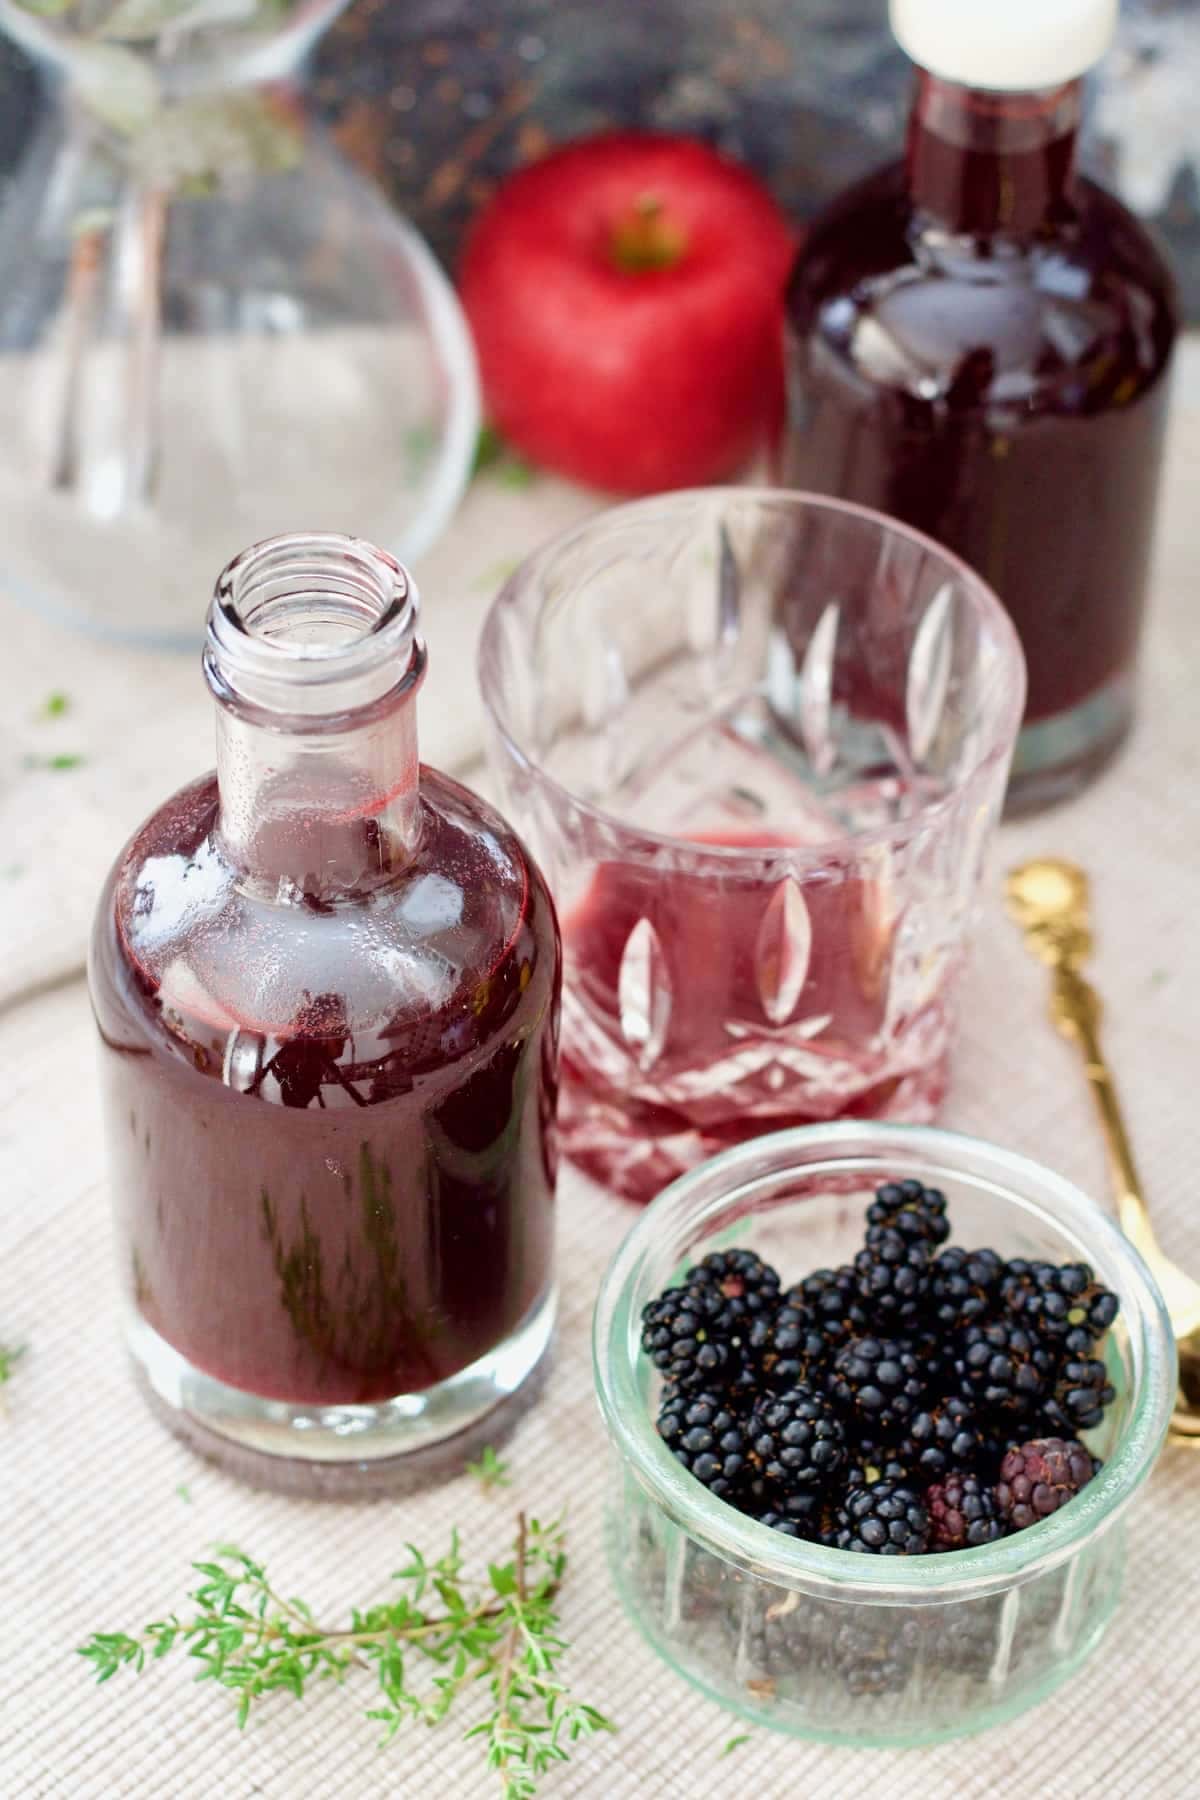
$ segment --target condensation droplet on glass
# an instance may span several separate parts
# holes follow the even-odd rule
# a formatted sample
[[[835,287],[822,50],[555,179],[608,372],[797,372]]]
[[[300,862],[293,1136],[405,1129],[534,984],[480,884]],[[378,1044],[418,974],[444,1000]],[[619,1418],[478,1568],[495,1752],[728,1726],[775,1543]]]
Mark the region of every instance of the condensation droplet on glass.
[[[673,998],[669,971],[660,941],[650,920],[644,917],[633,926],[625,945],[619,970],[617,993],[621,1032],[642,1071],[650,1070],[660,1056],[669,1027]]]
[[[793,876],[788,876],[778,884],[761,920],[756,940],[754,965],[758,992],[765,1014],[772,1024],[783,1025],[794,1013],[806,981],[812,949],[812,933],[809,912],[799,885]]]

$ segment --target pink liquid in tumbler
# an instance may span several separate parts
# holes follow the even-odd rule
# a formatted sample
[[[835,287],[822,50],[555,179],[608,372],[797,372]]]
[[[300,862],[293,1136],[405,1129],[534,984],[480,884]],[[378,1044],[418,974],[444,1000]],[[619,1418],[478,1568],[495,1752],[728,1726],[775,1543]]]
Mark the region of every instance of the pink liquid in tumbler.
[[[932,994],[903,979],[905,958],[887,884],[834,852],[791,871],[784,834],[693,833],[692,843],[763,854],[745,868],[700,858],[694,870],[602,863],[584,897],[563,922],[568,981],[564,1033],[562,1122],[565,1152],[590,1175],[644,1201],[700,1157],[764,1131],[841,1115],[928,1117],[942,1095],[947,1027],[940,982]]]

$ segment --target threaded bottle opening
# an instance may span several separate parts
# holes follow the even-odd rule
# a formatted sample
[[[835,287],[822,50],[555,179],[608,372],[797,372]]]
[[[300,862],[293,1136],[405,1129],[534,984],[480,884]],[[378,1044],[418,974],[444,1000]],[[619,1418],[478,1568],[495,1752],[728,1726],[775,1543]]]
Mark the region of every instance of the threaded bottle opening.
[[[208,619],[204,669],[214,692],[222,703],[272,713],[341,714],[373,704],[403,685],[412,685],[424,669],[424,651],[415,635],[419,596],[408,572],[385,552],[360,539],[330,532],[286,535],[258,543],[234,558],[218,579]]]

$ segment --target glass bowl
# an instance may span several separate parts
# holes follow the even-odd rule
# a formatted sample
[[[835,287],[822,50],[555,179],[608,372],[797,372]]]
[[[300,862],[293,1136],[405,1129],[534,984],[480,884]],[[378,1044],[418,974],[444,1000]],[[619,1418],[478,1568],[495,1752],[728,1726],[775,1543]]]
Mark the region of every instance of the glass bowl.
[[[1175,1389],[1174,1345],[1163,1303],[1142,1261],[1109,1218],[1072,1184],[1025,1158],[964,1136],[925,1127],[846,1121],[773,1134],[731,1149],[674,1183],[640,1217],[609,1268],[598,1298],[594,1328],[595,1380],[612,1452],[606,1524],[611,1569],[625,1608],[663,1659],[711,1697],[754,1723],[832,1743],[903,1746],[933,1742],[1006,1720],[1047,1695],[1079,1667],[1102,1637],[1118,1602],[1124,1566],[1124,1514],[1164,1441]],[[878,1183],[908,1176],[939,1187],[948,1198],[953,1241],[993,1247],[1002,1254],[1088,1262],[1120,1299],[1120,1314],[1104,1345],[1116,1396],[1101,1427],[1086,1438],[1105,1465],[1083,1493],[1053,1517],[993,1545],[949,1554],[887,1559],[839,1551],[785,1537],[712,1497],[675,1460],[654,1431],[656,1375],[638,1348],[641,1308],[699,1257],[716,1248],[749,1245],[778,1267],[786,1281],[848,1260],[862,1235],[864,1209]]]

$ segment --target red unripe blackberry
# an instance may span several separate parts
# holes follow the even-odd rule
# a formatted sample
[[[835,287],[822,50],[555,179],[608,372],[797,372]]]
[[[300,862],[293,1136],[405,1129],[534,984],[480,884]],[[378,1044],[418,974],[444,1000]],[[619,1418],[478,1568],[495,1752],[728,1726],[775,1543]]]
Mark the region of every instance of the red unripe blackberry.
[[[1045,1438],[1030,1441],[1009,1451],[1002,1460],[995,1496],[999,1513],[1015,1531],[1024,1529],[1048,1517],[1077,1495],[1092,1477],[1098,1466],[1084,1446],[1073,1439]]]

